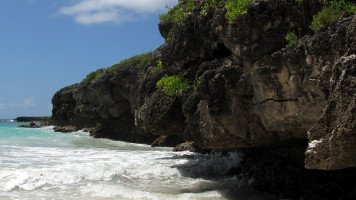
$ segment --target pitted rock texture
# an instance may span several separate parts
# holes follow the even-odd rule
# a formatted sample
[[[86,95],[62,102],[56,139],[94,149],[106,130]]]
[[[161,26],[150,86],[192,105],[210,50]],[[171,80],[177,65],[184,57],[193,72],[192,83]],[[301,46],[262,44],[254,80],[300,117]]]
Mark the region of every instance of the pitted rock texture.
[[[319,86],[325,94],[327,105],[321,117],[313,128],[309,132],[309,146],[306,152],[306,168],[330,170],[331,169],[338,169],[356,166],[356,78],[356,17],[354,17],[351,22],[342,21],[338,23],[346,23],[345,29],[337,28],[331,40],[337,38],[338,42],[340,37],[345,37],[347,41],[339,45],[347,44],[343,47],[348,51],[338,59],[336,63],[323,66],[322,74],[319,80]]]
[[[152,143],[156,135],[179,135],[203,150],[233,150],[239,148],[246,148],[278,145],[287,141],[314,141],[325,141],[310,146],[306,153],[306,167],[316,169],[337,169],[355,166],[355,155],[347,150],[354,148],[355,132],[355,33],[355,16],[342,16],[338,22],[315,34],[310,31],[309,26],[313,15],[322,8],[318,1],[306,0],[301,3],[291,0],[272,0],[268,1],[256,1],[249,7],[248,14],[239,17],[235,23],[229,24],[225,17],[226,9],[209,9],[206,16],[201,15],[199,6],[181,22],[162,21],[158,26],[163,37],[170,37],[168,41],[152,53],[152,59],[145,67],[139,67],[135,64],[128,64],[112,70],[107,69],[94,81],[81,83],[58,91],[53,99],[53,121],[59,125],[73,125],[79,128],[95,128],[91,135],[134,142]],[[156,83],[165,75],[178,75],[188,80],[192,88],[180,95],[168,96],[160,89],[156,89]],[[294,32],[303,38],[296,46],[288,47],[284,36],[290,32]],[[151,70],[159,58],[163,62],[164,68],[157,71]]]

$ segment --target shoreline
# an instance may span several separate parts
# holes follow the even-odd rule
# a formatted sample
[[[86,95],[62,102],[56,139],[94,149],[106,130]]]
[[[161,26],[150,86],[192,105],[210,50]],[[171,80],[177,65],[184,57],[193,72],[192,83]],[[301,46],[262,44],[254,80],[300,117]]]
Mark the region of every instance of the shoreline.
[[[241,153],[243,156],[240,165],[229,170],[229,176],[234,177],[238,177],[243,183],[248,185],[254,191],[259,192],[273,196],[276,199],[334,199],[338,197],[343,197],[340,199],[352,199],[356,198],[356,190],[355,186],[349,183],[356,178],[356,168],[350,168],[332,171],[314,170],[304,169],[304,159],[292,159],[300,157],[303,153],[307,145],[307,141],[300,141],[295,144],[291,143],[286,143],[280,147],[268,148],[268,147],[248,149],[237,149],[227,152],[219,151],[223,157],[233,152]],[[54,126],[53,129],[55,132],[68,133],[75,132],[82,130],[90,132],[88,129],[78,129],[73,126]],[[29,128],[40,128],[52,125],[26,125],[20,127]],[[209,154],[214,152],[207,152],[203,153],[198,151],[192,151],[196,153]],[[150,146],[154,147],[161,147],[160,146]],[[327,190],[321,189],[326,187]],[[116,141],[123,141],[121,140],[113,140]],[[94,139],[95,137],[91,134]]]

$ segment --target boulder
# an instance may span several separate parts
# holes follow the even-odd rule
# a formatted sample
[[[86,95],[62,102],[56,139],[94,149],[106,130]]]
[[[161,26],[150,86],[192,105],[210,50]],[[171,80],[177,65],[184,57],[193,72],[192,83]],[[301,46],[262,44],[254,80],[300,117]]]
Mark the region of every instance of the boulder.
[[[74,132],[78,131],[78,129],[72,126],[56,126],[53,128],[54,132],[60,132],[65,133]]]

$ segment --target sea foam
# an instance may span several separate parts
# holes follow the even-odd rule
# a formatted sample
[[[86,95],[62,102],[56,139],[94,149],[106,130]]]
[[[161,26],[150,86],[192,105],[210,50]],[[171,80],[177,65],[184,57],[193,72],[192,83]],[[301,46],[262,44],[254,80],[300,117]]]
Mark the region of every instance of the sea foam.
[[[54,133],[51,128],[31,129],[20,129],[15,126],[2,130],[0,125],[0,199],[13,199],[30,200],[49,199],[64,200],[87,199],[91,200],[104,199],[226,199],[224,194],[232,191],[242,197],[242,193],[238,190],[239,179],[226,176],[231,169],[239,165],[242,156],[238,153],[231,153],[226,156],[219,154],[202,155],[189,152],[172,152],[172,148],[153,148],[147,145],[139,145],[105,139],[93,139],[87,133],[81,132],[67,134],[61,133]],[[257,195],[253,194],[249,198]]]

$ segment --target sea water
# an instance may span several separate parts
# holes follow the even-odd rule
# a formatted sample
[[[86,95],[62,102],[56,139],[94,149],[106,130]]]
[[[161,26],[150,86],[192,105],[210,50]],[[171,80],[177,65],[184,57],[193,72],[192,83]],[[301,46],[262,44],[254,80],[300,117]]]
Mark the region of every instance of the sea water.
[[[51,126],[39,129],[21,128],[17,127],[20,123],[1,120],[0,125],[0,200],[7,200],[65,200],[138,199],[214,199],[267,199],[264,195],[253,192],[241,186],[241,181],[235,177],[227,176],[229,170],[239,164],[242,156],[238,153],[232,153],[228,156],[214,155],[204,155],[187,152],[172,152],[172,148],[153,148],[147,145],[135,144],[105,139],[97,139],[90,137],[88,133],[83,132],[67,133],[54,133]]]

